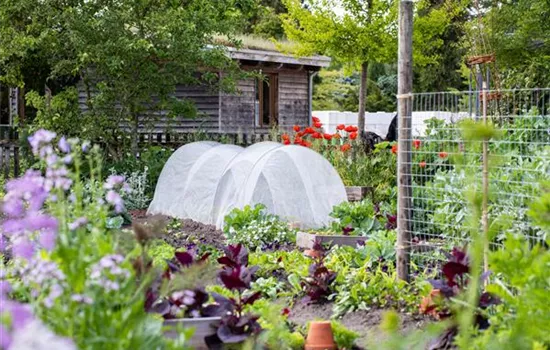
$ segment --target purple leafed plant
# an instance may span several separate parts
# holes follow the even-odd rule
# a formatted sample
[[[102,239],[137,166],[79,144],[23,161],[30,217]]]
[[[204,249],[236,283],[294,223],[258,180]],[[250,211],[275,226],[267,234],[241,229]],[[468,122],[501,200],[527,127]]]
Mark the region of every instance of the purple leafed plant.
[[[207,304],[210,298],[208,294],[201,288],[190,290],[177,291],[163,297],[159,294],[163,283],[167,283],[179,273],[184,273],[185,268],[205,262],[209,255],[208,253],[197,259],[191,252],[176,252],[173,261],[167,261],[167,268],[160,278],[153,282],[152,286],[147,290],[146,295],[145,307],[147,311],[160,314],[166,319],[207,317],[216,315],[217,309]]]
[[[449,260],[442,266],[441,273],[444,278],[440,280],[429,280],[435,290],[439,290],[444,305],[446,301],[461,295],[466,289],[469,282],[470,263],[469,258],[465,250],[454,248],[449,256]],[[450,307],[443,305],[438,305],[432,304],[422,312],[430,314],[436,313],[439,319],[447,318],[453,316]],[[482,292],[478,304],[479,309],[485,309],[492,305],[500,304],[500,300],[487,292]],[[480,313],[476,314],[476,324],[479,329],[484,329],[489,326],[487,318]],[[488,277],[489,273],[482,275],[482,282]]]
[[[331,286],[337,275],[335,272],[331,271],[324,265],[325,251],[322,245],[316,243],[313,249],[319,252],[319,257],[315,258],[313,263],[309,266],[309,274],[302,283],[302,288],[305,290],[306,296],[303,300],[308,303],[318,303],[326,301],[332,292]]]
[[[218,259],[218,262],[223,265],[222,270],[219,274],[220,279],[226,288],[236,293],[236,298],[227,298],[218,294],[213,294],[217,310],[222,317],[221,322],[216,335],[208,338],[207,343],[212,346],[223,344],[239,343],[252,336],[256,335],[261,331],[261,327],[257,321],[258,317],[244,311],[245,307],[252,304],[261,297],[261,293],[257,292],[252,294],[248,293],[253,276],[259,267],[248,267],[248,252],[245,247],[240,245],[230,245],[224,249],[226,255]]]

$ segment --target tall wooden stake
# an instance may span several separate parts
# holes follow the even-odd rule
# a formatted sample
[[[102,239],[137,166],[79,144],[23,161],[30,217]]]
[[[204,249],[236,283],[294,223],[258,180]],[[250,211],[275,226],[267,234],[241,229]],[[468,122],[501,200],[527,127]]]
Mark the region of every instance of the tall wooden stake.
[[[398,172],[398,222],[397,253],[397,274],[400,279],[408,281],[409,276],[411,225],[412,193],[411,165],[412,123],[412,45],[413,23],[413,0],[401,0],[399,11],[399,37],[398,60]]]
[[[488,207],[489,185],[489,170],[488,139],[483,139],[482,160],[483,164],[482,177],[483,182],[482,184],[483,188],[482,211],[483,238],[484,242],[484,272],[488,272],[488,253],[489,249],[488,242],[489,242],[488,237],[489,226],[488,217]],[[486,126],[488,121],[487,116],[487,81],[482,81],[482,101],[483,105],[482,108],[483,122]]]

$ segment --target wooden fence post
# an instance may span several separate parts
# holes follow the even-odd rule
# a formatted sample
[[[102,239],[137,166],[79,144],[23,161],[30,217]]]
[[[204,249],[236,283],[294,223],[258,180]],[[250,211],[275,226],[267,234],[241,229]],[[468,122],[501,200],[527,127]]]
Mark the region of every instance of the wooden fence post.
[[[396,252],[397,256],[397,277],[408,282],[409,279],[410,248],[411,236],[412,182],[411,173],[412,115],[412,46],[413,20],[413,0],[401,0],[399,11],[399,36],[398,59],[398,172],[398,232]]]

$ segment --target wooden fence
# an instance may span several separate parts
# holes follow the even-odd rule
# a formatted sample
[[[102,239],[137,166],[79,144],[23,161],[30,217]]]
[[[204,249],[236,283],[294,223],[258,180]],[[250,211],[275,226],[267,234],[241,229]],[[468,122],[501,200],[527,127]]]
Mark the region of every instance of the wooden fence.
[[[18,143],[12,142],[0,141],[0,174],[7,178],[15,177],[19,176],[20,172],[20,151]]]
[[[243,146],[249,146],[257,142],[268,141],[280,142],[280,136],[266,133],[248,133],[244,132],[240,133],[207,133],[203,132],[181,133],[174,133],[159,132],[155,133],[141,133],[139,142],[141,146],[150,145],[161,145],[169,147],[178,147],[185,144],[198,141],[216,141],[222,143],[233,144]]]

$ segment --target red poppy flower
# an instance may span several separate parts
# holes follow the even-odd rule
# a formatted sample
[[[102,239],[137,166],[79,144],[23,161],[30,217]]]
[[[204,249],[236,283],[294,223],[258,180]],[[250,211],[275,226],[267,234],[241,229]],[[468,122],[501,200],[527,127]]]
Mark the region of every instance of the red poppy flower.
[[[320,122],[315,122],[314,124],[315,128],[319,128],[318,129],[322,127],[322,123]]]
[[[344,130],[349,133],[357,131],[357,128],[351,125],[350,125],[346,127],[345,128]]]
[[[320,133],[316,132],[312,135],[313,138],[318,139],[322,138],[322,135]]]
[[[337,125],[336,129],[339,130],[343,130],[347,127],[343,124],[338,124],[340,125]]]
[[[320,122],[320,119],[314,116],[312,116],[312,120],[315,124],[316,123]]]
[[[341,137],[342,136],[338,133],[336,133],[332,135],[333,138],[340,139]]]
[[[284,308],[281,313],[282,316],[289,316],[290,314],[290,309],[288,308]]]
[[[315,132],[315,130],[313,128],[309,127],[305,129],[305,133],[310,134],[316,133]]]
[[[309,147],[307,148],[311,147],[312,144],[311,143],[307,141],[303,141],[302,144],[302,146]]]
[[[351,132],[349,136],[350,138],[350,139],[354,140],[356,139],[358,135],[357,132],[352,132],[352,134]]]
[[[301,126],[295,125],[294,124],[293,129],[295,132],[299,132],[301,128],[299,127]]]
[[[439,158],[443,159],[448,157],[448,153],[443,151],[441,152],[439,152]]]
[[[294,141],[294,144],[302,144],[303,141],[302,138],[298,137],[296,137]]]
[[[284,145],[290,145],[291,143],[289,139],[286,139],[283,141]]]
[[[425,168],[426,166],[426,162],[425,161],[421,161],[419,164],[420,168]]]
[[[399,145],[396,144],[392,145],[391,151],[393,154],[397,154],[398,150],[398,146]]]
[[[413,140],[413,145],[416,150],[418,150],[420,148],[421,144],[421,140]]]
[[[358,127],[356,126],[352,126],[352,130],[353,128],[352,132],[358,132]]]
[[[282,140],[289,140],[290,138],[288,134],[284,134],[281,136]]]
[[[323,136],[326,140],[330,140],[332,139],[332,135],[327,133],[326,132]]]
[[[351,145],[349,144],[345,144],[343,145],[342,145],[340,149],[341,149],[342,152],[345,152],[351,149]]]

